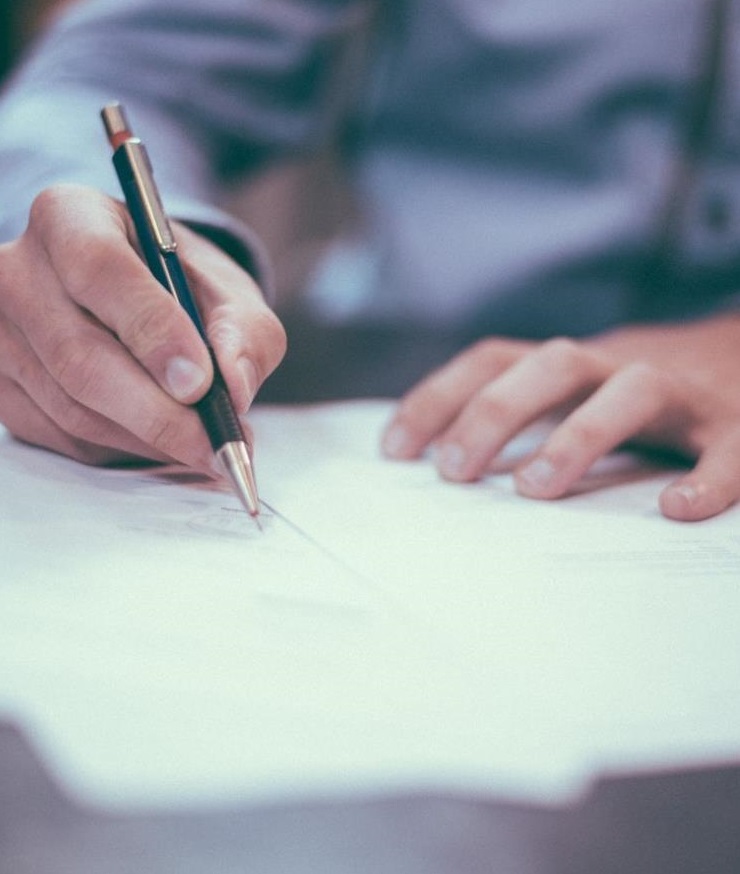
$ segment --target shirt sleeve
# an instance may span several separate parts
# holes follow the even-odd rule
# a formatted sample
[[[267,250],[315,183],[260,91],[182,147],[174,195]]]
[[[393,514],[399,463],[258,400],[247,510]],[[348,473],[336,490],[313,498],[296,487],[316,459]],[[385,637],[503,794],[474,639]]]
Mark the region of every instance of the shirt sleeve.
[[[208,230],[265,283],[269,274],[262,246],[252,232],[220,207],[230,187],[276,158],[308,153],[323,144],[341,122],[345,106],[336,83],[347,41],[371,10],[369,0],[129,0],[96,0],[78,3],[52,25],[7,86],[0,102],[0,240],[13,239],[23,231],[33,197],[47,185],[67,180],[87,184],[120,198],[100,117],[101,106],[116,99],[124,104],[134,129],[146,143],[169,214]]]

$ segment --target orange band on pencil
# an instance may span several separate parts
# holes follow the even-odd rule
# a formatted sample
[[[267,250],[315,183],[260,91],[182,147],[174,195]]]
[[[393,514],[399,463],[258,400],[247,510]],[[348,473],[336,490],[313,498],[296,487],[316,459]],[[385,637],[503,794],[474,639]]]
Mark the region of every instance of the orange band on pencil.
[[[114,150],[118,149],[122,145],[129,140],[133,138],[131,131],[125,129],[111,134],[109,138],[111,144]]]

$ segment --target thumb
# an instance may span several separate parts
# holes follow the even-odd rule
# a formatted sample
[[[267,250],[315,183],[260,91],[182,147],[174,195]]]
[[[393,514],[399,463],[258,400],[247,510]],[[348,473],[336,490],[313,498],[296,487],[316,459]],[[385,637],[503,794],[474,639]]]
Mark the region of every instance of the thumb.
[[[660,511],[668,518],[680,521],[700,521],[719,514],[740,499],[740,426],[708,446],[702,453],[695,467],[691,472],[668,485],[659,496]]]

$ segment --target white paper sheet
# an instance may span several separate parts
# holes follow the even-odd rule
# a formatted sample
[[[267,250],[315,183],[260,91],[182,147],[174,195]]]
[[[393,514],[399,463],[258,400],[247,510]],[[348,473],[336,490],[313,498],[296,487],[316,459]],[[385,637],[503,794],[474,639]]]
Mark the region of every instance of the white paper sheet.
[[[341,790],[432,784],[551,799],[576,791],[597,771],[715,762],[740,755],[740,511],[695,526],[668,522],[656,512],[657,495],[672,473],[641,466],[625,455],[600,464],[575,496],[550,504],[517,498],[506,472],[469,487],[444,484],[427,460],[399,465],[379,458],[377,437],[391,407],[382,401],[255,411],[259,489],[268,506],[260,533],[228,492],[181,474],[93,470],[4,438],[0,443],[0,710],[25,724],[71,792],[106,805],[171,805]],[[527,451],[534,436],[513,447],[509,455]]]

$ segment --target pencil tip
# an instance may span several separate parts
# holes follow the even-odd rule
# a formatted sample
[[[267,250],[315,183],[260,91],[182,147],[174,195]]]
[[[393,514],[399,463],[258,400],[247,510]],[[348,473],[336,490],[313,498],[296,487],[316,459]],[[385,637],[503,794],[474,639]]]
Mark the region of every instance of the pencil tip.
[[[246,444],[242,442],[228,442],[220,449],[217,454],[242,504],[251,517],[255,519],[259,516],[260,511],[258,494],[250,458]]]

